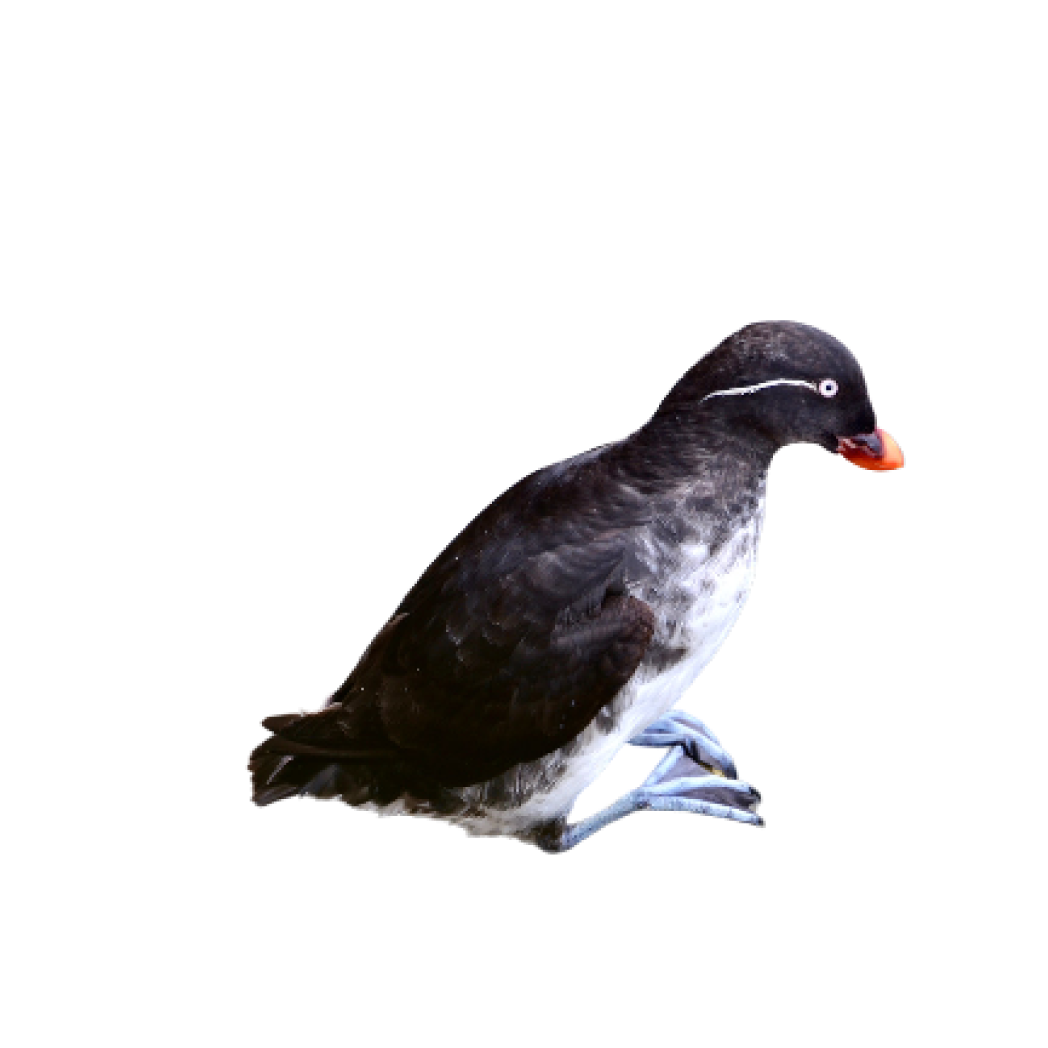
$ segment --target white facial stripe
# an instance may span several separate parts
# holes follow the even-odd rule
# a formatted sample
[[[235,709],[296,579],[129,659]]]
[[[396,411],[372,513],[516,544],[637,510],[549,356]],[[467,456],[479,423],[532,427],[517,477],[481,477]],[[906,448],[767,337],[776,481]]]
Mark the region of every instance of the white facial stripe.
[[[788,385],[806,387],[814,391],[818,391],[818,385],[807,380],[784,379],[777,379],[759,383],[749,386],[732,388],[707,394],[700,403],[713,397],[743,395],[748,394],[772,387],[783,385]]]

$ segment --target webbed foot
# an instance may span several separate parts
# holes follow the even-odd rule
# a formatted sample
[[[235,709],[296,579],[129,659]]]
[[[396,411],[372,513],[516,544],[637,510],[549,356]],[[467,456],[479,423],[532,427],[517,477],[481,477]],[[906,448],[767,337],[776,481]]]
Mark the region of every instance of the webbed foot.
[[[735,763],[709,728],[698,718],[684,712],[674,710],[665,715],[629,741],[631,745],[658,747],[680,746],[691,760],[707,769],[721,774],[730,779],[736,779],[738,774]]]
[[[731,778],[708,774],[706,768],[696,763],[679,747],[675,747],[663,759],[642,786],[632,791],[604,810],[574,825],[561,820],[542,827],[530,839],[546,851],[555,852],[566,851],[609,824],[633,812],[647,810],[684,811],[761,826],[764,820],[755,812],[760,800],[759,792],[748,784]]]

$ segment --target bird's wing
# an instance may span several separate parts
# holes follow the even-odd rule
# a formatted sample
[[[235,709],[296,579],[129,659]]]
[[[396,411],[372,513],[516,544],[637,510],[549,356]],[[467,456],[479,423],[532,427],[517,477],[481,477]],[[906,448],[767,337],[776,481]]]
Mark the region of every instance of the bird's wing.
[[[619,536],[559,546],[519,558],[513,567],[485,578],[468,571],[450,573],[436,586],[422,587],[419,599],[408,601],[373,644],[333,700],[345,719],[372,726],[363,734],[377,737],[378,721],[389,746],[449,786],[484,781],[517,764],[549,754],[577,735],[633,675],[651,639],[655,621],[650,607],[625,592],[623,540]],[[345,726],[343,737],[362,734]]]

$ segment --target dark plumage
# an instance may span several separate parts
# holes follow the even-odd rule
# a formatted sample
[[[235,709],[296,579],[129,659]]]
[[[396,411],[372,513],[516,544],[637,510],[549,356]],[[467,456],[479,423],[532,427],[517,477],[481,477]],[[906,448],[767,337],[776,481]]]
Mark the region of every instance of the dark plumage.
[[[886,463],[859,364],[840,343],[813,328],[786,322],[747,326],[697,363],[671,391],[648,424],[628,438],[535,472],[509,489],[469,524],[419,579],[322,712],[269,718],[264,725],[274,733],[250,757],[255,802],[263,805],[293,795],[339,797],[349,803],[451,817],[475,832],[510,833],[555,848],[568,847],[587,834],[565,824],[572,800],[625,742],[679,746],[674,758],[691,756],[694,777],[675,774],[657,789],[729,817],[758,822],[751,786],[715,784],[677,788],[716,771],[734,777],[734,766],[705,726],[658,735],[671,704],[713,654],[737,616],[749,586],[762,512],[765,474],[775,451],[785,444],[807,440],[837,452],[846,438],[849,457]],[[723,805],[725,789],[739,801]]]

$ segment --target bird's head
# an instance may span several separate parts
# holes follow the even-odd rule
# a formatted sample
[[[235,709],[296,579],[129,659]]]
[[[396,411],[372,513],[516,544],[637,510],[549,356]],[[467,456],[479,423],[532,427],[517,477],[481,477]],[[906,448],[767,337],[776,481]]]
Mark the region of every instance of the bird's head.
[[[749,325],[731,336],[703,358],[680,380],[661,405],[658,415],[694,419],[711,428],[779,447],[802,442],[818,444],[862,467],[875,470],[891,470],[903,465],[902,451],[890,435],[878,428],[862,372],[852,353],[837,340],[813,327],[789,322],[766,322]]]

